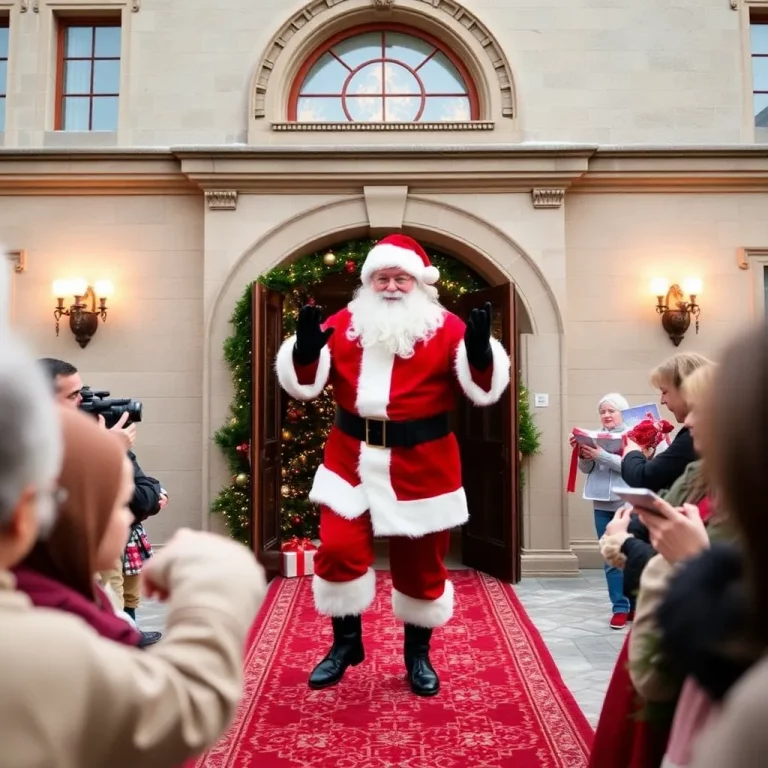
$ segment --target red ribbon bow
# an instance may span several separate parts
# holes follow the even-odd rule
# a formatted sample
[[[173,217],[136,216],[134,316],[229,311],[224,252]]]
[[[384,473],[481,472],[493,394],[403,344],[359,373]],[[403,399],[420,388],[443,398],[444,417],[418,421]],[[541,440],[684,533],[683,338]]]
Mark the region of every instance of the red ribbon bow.
[[[286,541],[281,544],[281,551],[286,552],[300,552],[317,550],[317,548],[313,542],[307,538],[299,538],[294,536],[287,541]]]

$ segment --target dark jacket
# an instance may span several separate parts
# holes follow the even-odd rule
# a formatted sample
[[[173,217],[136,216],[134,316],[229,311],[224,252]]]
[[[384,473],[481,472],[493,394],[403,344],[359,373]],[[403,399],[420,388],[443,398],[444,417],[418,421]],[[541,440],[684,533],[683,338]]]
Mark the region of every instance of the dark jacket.
[[[135,489],[134,494],[129,506],[134,516],[135,523],[141,523],[149,517],[157,514],[160,510],[160,500],[162,488],[158,480],[145,474],[139,465],[135,455],[129,451],[128,456],[133,464]]]
[[[697,458],[693,445],[693,441],[689,429],[684,427],[679,432],[668,448],[663,452],[652,459],[648,459],[639,451],[632,451],[623,458],[621,471],[623,480],[632,488],[643,488],[656,492],[671,488],[673,484],[683,473],[687,466]]]

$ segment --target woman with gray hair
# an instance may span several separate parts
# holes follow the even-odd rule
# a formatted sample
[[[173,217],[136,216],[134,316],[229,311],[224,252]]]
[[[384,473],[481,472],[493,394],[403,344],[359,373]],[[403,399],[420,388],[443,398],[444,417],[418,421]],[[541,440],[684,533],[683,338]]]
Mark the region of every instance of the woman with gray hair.
[[[616,511],[623,503],[614,491],[627,487],[621,476],[621,455],[610,453],[603,448],[584,445],[579,447],[579,469],[587,475],[583,497],[593,502],[595,527],[598,540],[604,535],[606,527],[613,518]],[[623,575],[620,570],[606,563],[604,567],[609,595],[613,610],[610,627],[618,630],[624,628],[630,618],[630,603],[623,590]],[[619,393],[609,393],[598,402],[598,410],[603,431],[620,434],[626,431],[622,414],[629,406],[627,400]],[[575,438],[571,437],[571,448],[576,446]]]

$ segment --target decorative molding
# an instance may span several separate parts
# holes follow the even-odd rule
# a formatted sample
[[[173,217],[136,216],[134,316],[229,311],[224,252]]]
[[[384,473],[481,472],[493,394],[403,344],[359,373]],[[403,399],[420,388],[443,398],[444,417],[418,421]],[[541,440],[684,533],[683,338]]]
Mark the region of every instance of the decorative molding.
[[[401,229],[403,224],[408,193],[408,186],[363,186],[363,192],[369,224],[371,230],[380,230],[397,231]]]
[[[743,270],[748,270],[752,259],[768,261],[768,248],[756,248],[744,247],[737,250],[737,263],[739,268]]]
[[[500,44],[490,30],[456,0],[414,0],[425,5],[424,16],[439,24],[441,14],[459,23],[467,35],[471,35],[483,49],[496,75],[497,85],[501,93],[502,117],[515,118],[516,110],[512,70]],[[254,100],[254,119],[266,118],[266,95],[271,75],[278,59],[293,37],[308,24],[333,9],[335,17],[344,11],[342,7],[348,0],[310,0],[286,22],[268,44],[257,70]],[[388,10],[396,10],[393,0],[373,0],[376,7],[386,3]],[[323,23],[318,33],[318,44],[321,39]]]
[[[493,130],[495,126],[493,121],[443,121],[439,122],[296,122],[278,122],[272,123],[272,130],[278,132],[391,132],[414,131],[486,131]]]
[[[237,199],[238,195],[237,191],[229,190],[211,190],[205,192],[205,197],[209,210],[235,210],[237,207]]]
[[[391,10],[394,4],[394,0],[373,0],[373,5],[376,11],[387,11]]]
[[[562,206],[564,199],[566,190],[563,188],[534,188],[531,192],[533,207],[538,209],[559,208]]]
[[[111,1],[106,3],[93,3],[94,9],[100,9],[107,5],[122,5],[130,4],[132,13],[138,13],[141,8],[141,0],[118,0],[118,2]],[[21,0],[20,13],[27,13],[30,7],[30,0]],[[31,0],[31,6],[34,13],[39,13],[40,0]],[[60,3],[53,3],[56,5],[68,5],[69,3]],[[82,3],[72,3],[80,7]]]
[[[14,273],[21,274],[27,271],[27,251],[22,249],[23,250],[7,251],[5,255],[7,259],[14,264]]]

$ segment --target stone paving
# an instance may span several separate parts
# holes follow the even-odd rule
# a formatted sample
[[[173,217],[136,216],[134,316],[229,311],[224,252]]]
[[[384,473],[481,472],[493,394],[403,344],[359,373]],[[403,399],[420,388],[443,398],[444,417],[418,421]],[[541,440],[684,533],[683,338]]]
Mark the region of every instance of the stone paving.
[[[558,667],[566,684],[572,692],[582,710],[593,726],[597,723],[607,685],[618,653],[624,641],[626,630],[616,631],[609,628],[610,611],[603,571],[583,571],[577,578],[526,578],[515,589],[530,617],[540,632]],[[139,621],[144,630],[162,630],[164,617],[163,605],[147,600],[138,611]]]

